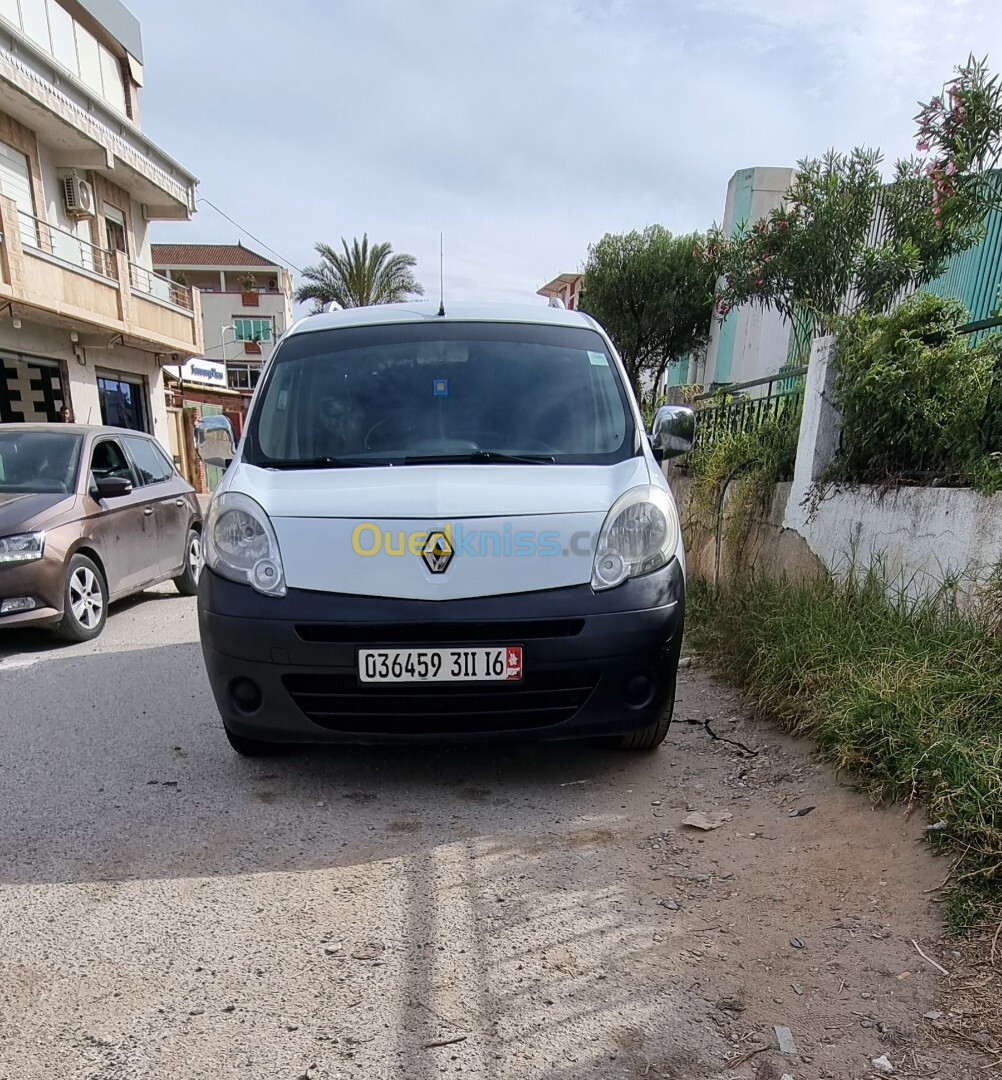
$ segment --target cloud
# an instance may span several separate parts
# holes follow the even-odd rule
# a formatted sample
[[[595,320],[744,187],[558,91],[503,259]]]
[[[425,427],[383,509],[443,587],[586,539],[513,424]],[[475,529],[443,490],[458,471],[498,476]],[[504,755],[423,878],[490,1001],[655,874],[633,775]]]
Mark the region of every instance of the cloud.
[[[247,0],[238,7],[185,0],[132,0],[144,29],[147,59],[144,128],[202,178],[204,194],[300,267],[312,259],[312,243],[363,233],[415,254],[429,295],[437,294],[439,233],[445,232],[448,288],[453,295],[489,299],[527,298],[552,275],[580,266],[590,241],[657,221],[678,232],[706,227],[721,216],[727,183],[734,171],[753,165],[790,165],[831,145],[878,144],[892,154],[910,152],[916,99],[930,97],[969,51],[1002,53],[1002,14],[984,3],[922,0],[703,0],[697,3],[651,0],[568,0],[557,6],[521,0],[440,0],[424,6],[397,0],[288,0],[283,5]],[[233,241],[234,229],[206,207],[192,224],[157,226],[158,238]]]

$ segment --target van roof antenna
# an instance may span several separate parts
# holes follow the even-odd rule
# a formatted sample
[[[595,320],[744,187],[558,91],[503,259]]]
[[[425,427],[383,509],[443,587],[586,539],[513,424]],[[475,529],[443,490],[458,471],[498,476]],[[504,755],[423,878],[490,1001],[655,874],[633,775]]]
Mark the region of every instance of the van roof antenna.
[[[445,317],[446,313],[444,301],[444,234],[440,233],[440,307],[438,313],[438,317]]]

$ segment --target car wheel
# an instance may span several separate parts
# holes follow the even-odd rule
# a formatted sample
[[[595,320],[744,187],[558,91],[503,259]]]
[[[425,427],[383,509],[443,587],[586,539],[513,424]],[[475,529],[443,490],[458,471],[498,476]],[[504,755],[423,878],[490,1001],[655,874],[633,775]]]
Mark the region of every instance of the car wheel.
[[[192,596],[197,594],[198,588],[198,583],[202,567],[202,547],[201,534],[193,528],[188,531],[185,546],[185,560],[183,572],[173,579],[175,586],[182,595]]]
[[[77,643],[95,639],[103,630],[107,619],[108,597],[107,587],[101,572],[92,560],[82,555],[76,555],[70,562],[64,592],[64,615],[56,630],[56,635],[65,641]]]
[[[273,743],[244,737],[236,734],[229,729],[224,727],[226,737],[233,749],[240,755],[246,757],[264,757],[278,755],[282,749],[280,745]]]

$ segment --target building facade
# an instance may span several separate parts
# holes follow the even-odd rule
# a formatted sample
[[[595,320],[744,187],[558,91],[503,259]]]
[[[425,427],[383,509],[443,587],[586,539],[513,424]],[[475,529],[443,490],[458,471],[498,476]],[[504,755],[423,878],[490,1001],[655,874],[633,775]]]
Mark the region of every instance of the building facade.
[[[568,310],[577,310],[584,285],[584,275],[579,273],[568,273],[560,275],[539,289],[537,295],[550,299],[559,299]]]
[[[163,369],[204,351],[198,293],[153,272],[149,234],[151,221],[191,219],[198,180],[142,133],[139,101],[144,72],[140,23],[116,0],[0,0],[0,422],[57,421],[64,405],[80,423],[108,423],[147,431],[169,445]]]
[[[722,320],[714,316],[705,356],[691,359],[688,372],[682,367],[672,372],[671,382],[701,383],[705,388],[759,379],[775,373],[788,363],[791,341],[791,327],[780,314],[753,304],[746,304],[732,311]],[[795,174],[792,168],[758,168],[739,170],[730,180],[726,196],[723,231],[728,235],[768,215],[771,210],[782,206]]]
[[[293,321],[293,284],[290,270],[238,244],[234,245],[199,244],[195,245],[153,244],[153,265],[159,273],[200,293],[204,343],[204,359],[223,363],[226,368],[228,388],[249,394],[256,385],[263,365],[274,349],[276,341]]]

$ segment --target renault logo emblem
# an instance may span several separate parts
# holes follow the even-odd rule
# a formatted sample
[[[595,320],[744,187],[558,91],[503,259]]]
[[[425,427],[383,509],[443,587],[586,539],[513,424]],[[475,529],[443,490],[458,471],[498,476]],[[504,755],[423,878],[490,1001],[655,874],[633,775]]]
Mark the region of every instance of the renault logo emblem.
[[[422,556],[426,565],[432,574],[443,574],[447,569],[453,558],[455,551],[446,533],[442,531],[436,531],[429,534],[422,551]]]

